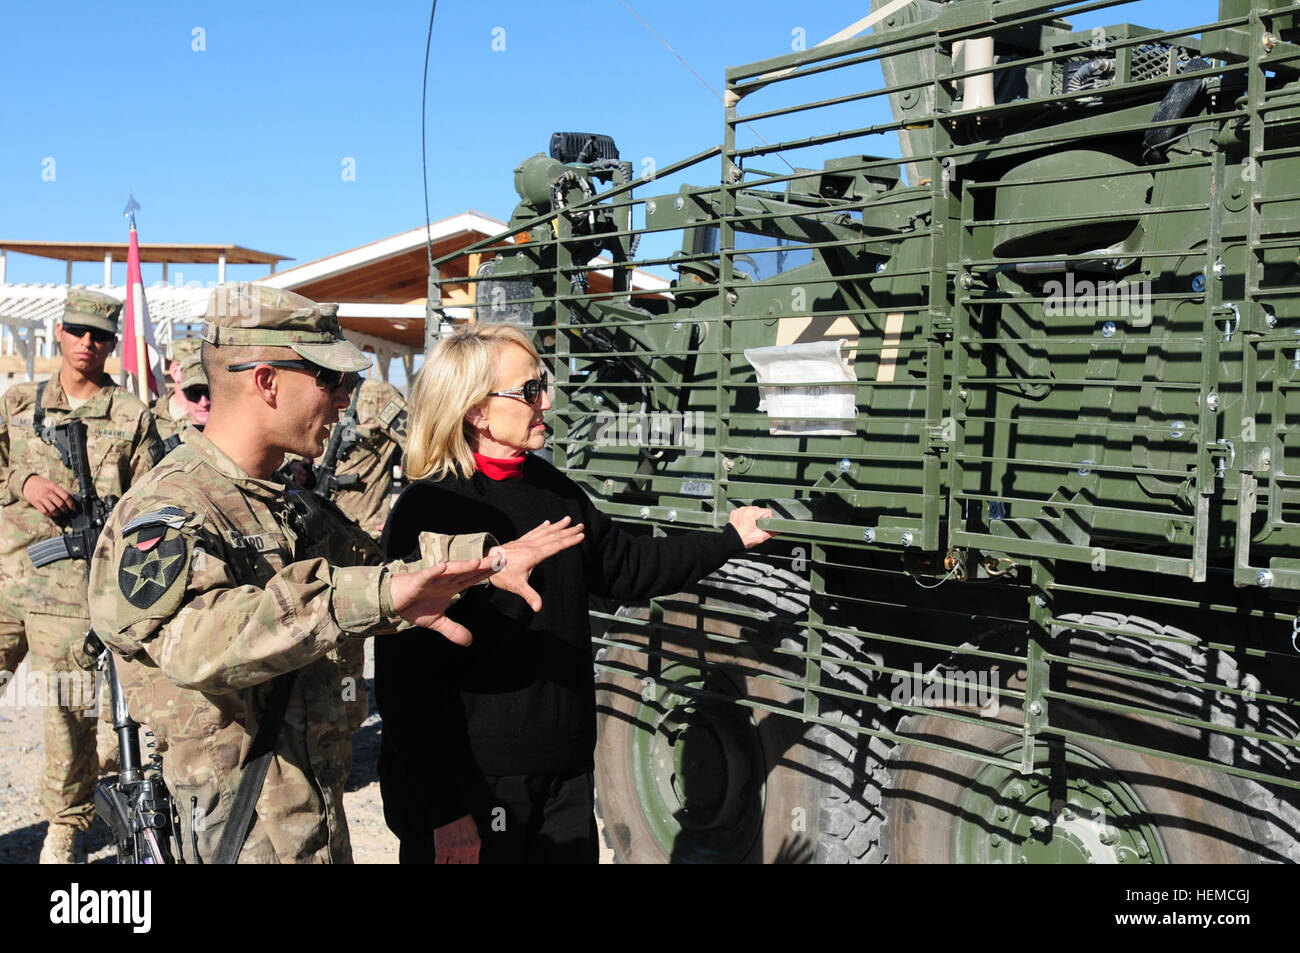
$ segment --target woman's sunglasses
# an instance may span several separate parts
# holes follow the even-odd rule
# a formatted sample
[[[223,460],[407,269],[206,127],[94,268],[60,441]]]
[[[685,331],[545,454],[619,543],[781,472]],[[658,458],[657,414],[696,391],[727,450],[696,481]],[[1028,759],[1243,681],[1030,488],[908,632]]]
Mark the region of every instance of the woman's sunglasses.
[[[328,391],[333,392],[345,386],[350,393],[360,380],[360,376],[353,372],[344,372],[322,367],[304,360],[263,360],[227,365],[226,370],[230,372],[238,372],[248,370],[263,365],[279,368],[300,370],[314,375],[317,385]]]
[[[537,405],[549,384],[549,376],[544,370],[538,378],[528,380],[515,390],[502,392],[489,392],[488,396],[504,396],[522,400],[531,405]]]

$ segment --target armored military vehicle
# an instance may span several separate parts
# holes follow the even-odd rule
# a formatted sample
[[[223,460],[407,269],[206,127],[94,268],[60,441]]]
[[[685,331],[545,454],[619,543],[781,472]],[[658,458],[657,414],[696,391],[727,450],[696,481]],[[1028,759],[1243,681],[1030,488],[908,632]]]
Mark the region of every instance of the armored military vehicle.
[[[520,200],[506,233],[467,250],[491,260],[469,270],[466,255],[437,262],[437,281],[471,287],[477,319],[530,326],[555,365],[554,458],[611,515],[648,534],[721,526],[734,504],[770,505],[779,539],[679,596],[593,612],[599,688],[598,798],[611,845],[621,861],[1290,862],[1300,856],[1297,757],[1300,543],[1300,7],[1263,0],[1223,0],[1217,22],[1170,30],[1127,24],[1075,29],[1069,20],[1112,5],[1021,0],[892,0],[839,40],[726,71],[723,144],[641,177],[608,136],[564,133],[514,173]],[[655,195],[656,182],[687,169],[709,183]]]

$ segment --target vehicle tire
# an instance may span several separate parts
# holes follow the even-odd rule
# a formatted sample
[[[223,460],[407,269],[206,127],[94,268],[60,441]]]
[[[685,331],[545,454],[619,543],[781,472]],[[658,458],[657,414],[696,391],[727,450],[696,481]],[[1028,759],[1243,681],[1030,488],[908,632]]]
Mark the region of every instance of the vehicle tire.
[[[623,644],[601,648],[597,678],[598,739],[596,763],[597,799],[607,838],[618,862],[878,862],[883,749],[875,739],[854,730],[868,724],[856,702],[823,697],[817,715],[831,724],[802,723],[804,660],[791,654],[807,645],[798,623],[808,609],[807,581],[792,572],[752,560],[735,560],[665,606],[662,622],[650,628],[615,623],[606,637]],[[822,684],[857,694],[869,686],[861,669],[823,661]],[[852,637],[825,637],[822,648],[825,657],[860,659],[860,644]],[[628,619],[648,620],[647,608],[619,610]]]
[[[1052,787],[1017,771],[913,743],[901,745],[891,757],[884,843],[895,862],[1030,862],[1221,863],[1294,862],[1298,855],[1297,792],[1112,744],[1101,738],[1294,778],[1294,749],[1277,743],[1246,740],[1135,714],[1104,711],[1059,699],[1050,701],[1049,723],[1094,737],[1067,740],[1061,749],[1068,763],[1066,785]],[[1188,633],[1139,618],[1107,613],[1063,617],[1072,624],[1055,633],[1068,638],[1070,658],[1234,687],[1239,685],[1236,661],[1225,653],[1201,648]],[[1206,720],[1220,724],[1296,738],[1297,724],[1281,707],[1237,696],[1072,667],[1066,688],[1076,695]],[[911,714],[900,722],[898,734],[918,741],[1019,760],[1022,741],[996,726],[1022,724],[1021,706],[1003,700],[993,717],[979,724],[930,714]],[[1023,689],[1024,669],[1013,665],[1003,686]],[[1011,642],[997,638],[989,648],[1007,652]],[[964,663],[951,661],[939,668],[954,671]]]

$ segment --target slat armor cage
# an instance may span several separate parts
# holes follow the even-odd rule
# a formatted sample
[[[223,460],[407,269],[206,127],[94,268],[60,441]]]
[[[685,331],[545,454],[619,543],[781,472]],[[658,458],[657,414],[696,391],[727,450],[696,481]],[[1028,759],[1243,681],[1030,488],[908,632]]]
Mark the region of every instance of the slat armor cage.
[[[1297,848],[1297,605],[1300,589],[1300,32],[1295,6],[1225,0],[1217,22],[1175,30],[1070,26],[1116,4],[919,0],[883,15],[868,34],[727,70],[723,143],[640,179],[626,160],[533,157],[515,172],[521,199],[507,232],[435,263],[440,284],[470,286],[476,319],[531,326],[557,380],[551,423],[554,461],[629,531],[657,534],[723,527],[734,504],[772,506],[778,539],[681,595],[593,611],[601,716],[598,785],[615,849],[626,859],[748,859],[1046,861],[1296,860]],[[706,177],[719,159],[718,182],[653,195],[662,180],[684,172]],[[471,275],[465,262],[486,252],[495,258]],[[662,291],[637,275],[674,275]]]

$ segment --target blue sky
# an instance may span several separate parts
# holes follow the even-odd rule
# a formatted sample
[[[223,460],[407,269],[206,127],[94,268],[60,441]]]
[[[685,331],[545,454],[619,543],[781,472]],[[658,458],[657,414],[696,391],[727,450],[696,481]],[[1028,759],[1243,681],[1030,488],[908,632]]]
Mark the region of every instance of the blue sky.
[[[15,4],[6,8],[6,55],[1,62],[0,239],[125,241],[122,210],[131,189],[142,207],[137,217],[142,242],[230,242],[306,261],[417,226],[423,222],[419,132],[421,80],[429,5],[422,2]],[[718,143],[722,135],[722,107],[619,0],[472,3],[442,0],[435,21],[429,80],[429,207],[434,220],[471,208],[504,220],[515,204],[511,170],[525,157],[546,148],[552,130],[608,132],[638,168],[647,157],[660,166]],[[788,52],[801,34],[809,46],[864,15],[868,4],[761,0],[742,5],[672,0],[627,0],[703,76],[721,90],[724,67]],[[1218,5],[1204,0],[1148,2],[1094,14],[1076,27],[1126,20],[1161,29],[1212,21]],[[63,281],[63,264],[10,255],[9,281]],[[101,281],[102,262],[76,265],[74,282]],[[187,265],[184,280],[213,280],[215,269]],[[716,161],[691,176],[700,183],[717,179]],[[263,267],[231,268],[230,277],[258,278]],[[157,266],[145,266],[146,284],[160,278]],[[345,180],[346,160],[354,160],[355,180]]]

